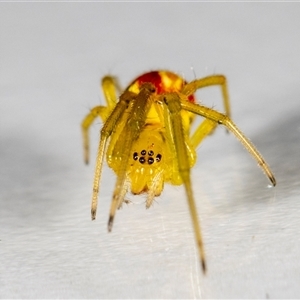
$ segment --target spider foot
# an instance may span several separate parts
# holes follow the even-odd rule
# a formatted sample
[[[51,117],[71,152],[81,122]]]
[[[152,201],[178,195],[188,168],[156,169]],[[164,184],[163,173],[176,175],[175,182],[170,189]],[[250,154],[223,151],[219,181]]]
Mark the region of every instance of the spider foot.
[[[108,224],[108,232],[111,232],[112,230],[113,223],[114,219],[114,216],[110,215],[109,217]]]

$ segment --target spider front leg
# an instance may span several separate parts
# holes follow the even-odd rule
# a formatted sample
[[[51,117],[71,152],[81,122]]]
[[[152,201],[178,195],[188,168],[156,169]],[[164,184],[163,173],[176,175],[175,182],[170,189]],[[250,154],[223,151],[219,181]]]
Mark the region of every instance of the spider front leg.
[[[104,156],[108,138],[110,137],[113,131],[118,124],[121,117],[128,106],[130,99],[132,99],[132,93],[128,92],[121,95],[119,101],[105,123],[101,131],[100,141],[99,143],[96,161],[95,173],[94,177],[93,190],[91,210],[91,216],[93,221],[96,217],[97,205],[98,200],[99,186],[103,164]]]
[[[94,107],[84,119],[81,124],[83,140],[84,156],[84,160],[87,165],[89,162],[89,133],[88,131],[93,122],[97,117],[101,118],[104,123],[115,106],[117,102],[117,98],[116,91],[120,91],[119,85],[115,77],[109,76],[105,76],[102,80],[101,84],[107,106],[108,107],[102,106],[98,106]]]
[[[150,98],[155,91],[153,84],[145,83],[141,88],[139,94],[135,96],[134,102],[125,126],[122,133],[120,135],[120,139],[118,142],[123,146],[123,150],[120,159],[121,163],[118,169],[117,177],[117,181],[115,187],[111,204],[110,213],[108,223],[108,231],[112,231],[113,222],[116,210],[120,207],[124,199],[127,189],[126,185],[128,166],[129,159],[131,152],[133,142],[137,140],[143,127],[145,123],[146,117],[152,103]]]
[[[219,125],[223,125],[236,136],[246,149],[254,158],[258,163],[265,173],[271,182],[274,187],[276,184],[276,180],[270,168],[267,164],[262,156],[252,143],[246,137],[239,129],[229,117],[219,112],[201,105],[196,104],[189,102],[186,97],[186,101],[182,101],[181,104],[182,109],[189,111],[211,120],[219,124]]]
[[[169,127],[172,131],[170,135],[172,136],[175,147],[177,162],[178,170],[179,172],[186,191],[189,208],[198,248],[203,272],[205,273],[206,269],[205,255],[201,232],[194,198],[192,190],[190,175],[190,164],[188,156],[186,147],[181,114],[181,102],[178,93],[170,93],[165,95],[164,101],[170,113],[170,126],[165,126],[167,131]]]

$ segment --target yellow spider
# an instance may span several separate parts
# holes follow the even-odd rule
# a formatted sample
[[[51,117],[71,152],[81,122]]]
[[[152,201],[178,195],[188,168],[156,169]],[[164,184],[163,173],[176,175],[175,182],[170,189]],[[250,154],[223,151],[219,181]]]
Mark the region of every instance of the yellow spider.
[[[206,270],[205,256],[201,233],[191,184],[190,171],[196,161],[196,148],[204,138],[214,130],[217,125],[223,125],[234,134],[256,160],[274,186],[276,185],[276,181],[269,167],[253,144],[247,139],[230,118],[230,108],[226,82],[226,78],[220,74],[194,80],[188,83],[184,79],[172,72],[166,71],[152,71],[138,77],[121,93],[117,79],[111,76],[103,77],[102,86],[107,106],[95,106],[84,119],[82,123],[85,162],[89,163],[89,145],[88,130],[95,118],[100,117],[104,123],[101,133],[96,162],[91,210],[91,216],[94,221],[96,214],[100,179],[105,155],[109,166],[118,175],[112,199],[108,223],[108,231],[111,231],[116,210],[121,207],[126,193],[130,190],[134,194],[147,193],[146,208],[151,206],[155,197],[161,194],[165,181],[174,185],[184,185],[188,203],[203,272]],[[219,85],[222,91],[225,114],[197,103],[194,96],[196,90],[213,85]],[[191,135],[190,130],[196,114],[205,119]],[[120,93],[119,98],[116,93]]]

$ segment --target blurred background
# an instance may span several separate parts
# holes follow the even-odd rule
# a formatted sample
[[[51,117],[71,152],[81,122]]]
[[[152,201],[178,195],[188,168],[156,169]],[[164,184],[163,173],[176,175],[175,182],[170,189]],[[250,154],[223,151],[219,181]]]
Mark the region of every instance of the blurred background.
[[[299,158],[300,142],[300,5],[295,3],[75,3],[0,3],[0,10],[0,229],[0,298],[7,298],[237,298],[300,298],[300,200],[300,162]],[[227,76],[234,121],[259,149],[274,172],[278,183],[277,188],[268,188],[268,180],[236,139],[220,127],[198,147],[198,161],[192,172],[193,187],[204,239],[208,270],[205,276],[201,272],[185,195],[183,188],[166,185],[163,193],[149,210],[145,210],[145,196],[126,196],[133,202],[117,212],[112,233],[107,233],[108,213],[115,180],[113,172],[106,166],[102,178],[97,218],[93,223],[90,219],[90,203],[95,159],[101,121],[97,120],[91,128],[91,163],[87,167],[83,162],[80,123],[91,107],[105,103],[98,83],[105,74],[116,75],[124,88],[138,75],[155,69],[167,69],[182,75],[187,81],[213,74],[223,74]],[[204,104],[222,111],[222,99],[219,88],[208,88],[197,93],[197,98]]]

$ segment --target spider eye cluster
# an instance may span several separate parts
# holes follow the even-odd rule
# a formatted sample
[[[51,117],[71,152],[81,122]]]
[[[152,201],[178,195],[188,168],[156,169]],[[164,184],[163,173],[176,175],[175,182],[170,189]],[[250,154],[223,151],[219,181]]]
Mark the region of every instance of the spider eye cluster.
[[[145,150],[141,150],[140,152],[140,156],[138,152],[134,152],[133,154],[133,158],[134,160],[138,160],[141,164],[145,164],[146,163],[150,165],[154,163],[155,162],[160,162],[162,158],[162,155],[159,153],[155,155],[154,151],[153,150],[149,150],[148,152]]]

